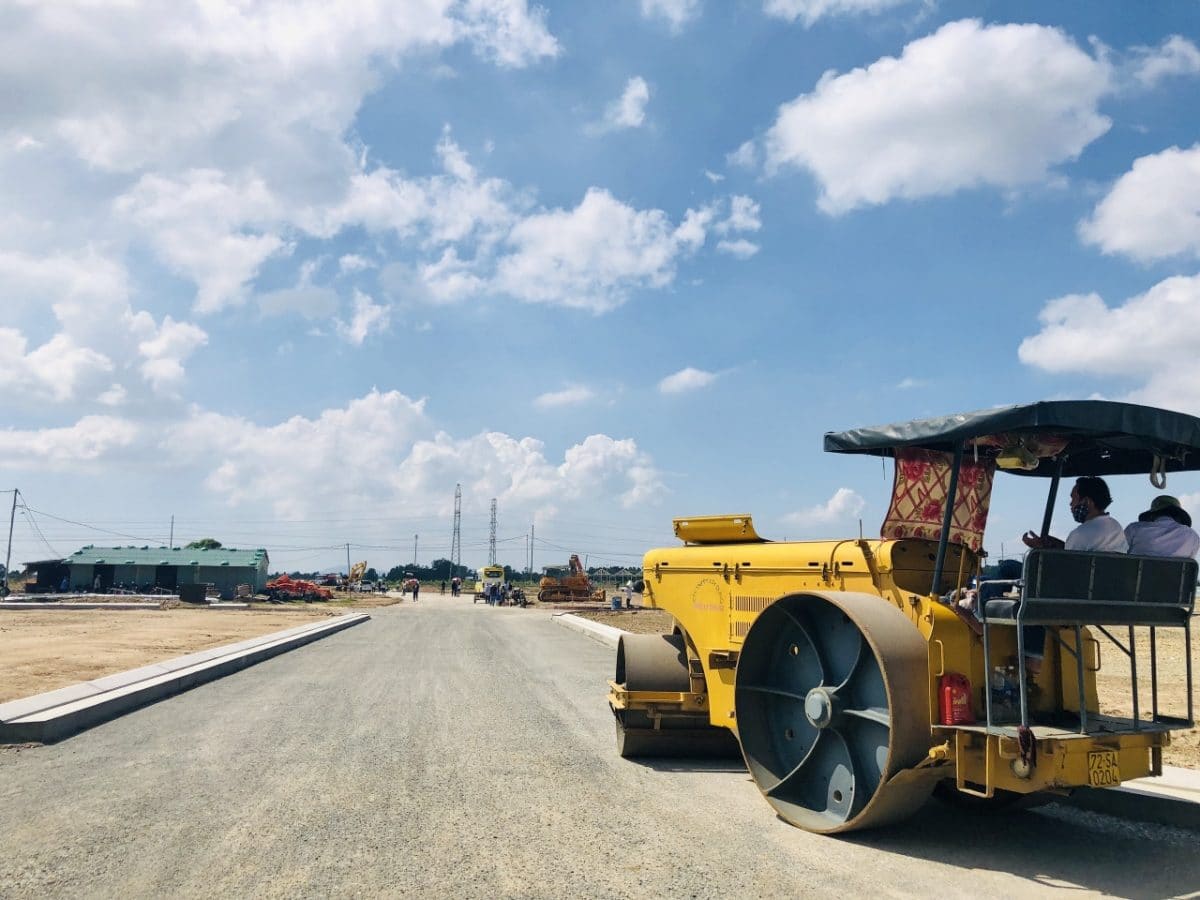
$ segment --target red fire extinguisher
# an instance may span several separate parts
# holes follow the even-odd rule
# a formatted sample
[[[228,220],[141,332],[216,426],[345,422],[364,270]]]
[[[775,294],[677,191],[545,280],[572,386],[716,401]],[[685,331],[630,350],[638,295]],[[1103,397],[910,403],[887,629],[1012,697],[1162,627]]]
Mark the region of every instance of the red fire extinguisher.
[[[965,675],[955,672],[949,672],[941,676],[939,684],[939,704],[941,725],[969,725],[975,722],[972,706],[970,681]]]

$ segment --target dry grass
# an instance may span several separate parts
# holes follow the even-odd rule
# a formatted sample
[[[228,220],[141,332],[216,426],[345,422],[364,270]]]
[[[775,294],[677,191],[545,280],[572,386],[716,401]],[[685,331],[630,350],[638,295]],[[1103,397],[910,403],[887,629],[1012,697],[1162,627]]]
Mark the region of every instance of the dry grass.
[[[17,699],[155,663],[197,651],[275,632],[343,612],[324,603],[248,610],[210,610],[190,608],[135,610],[0,610],[0,702]]]

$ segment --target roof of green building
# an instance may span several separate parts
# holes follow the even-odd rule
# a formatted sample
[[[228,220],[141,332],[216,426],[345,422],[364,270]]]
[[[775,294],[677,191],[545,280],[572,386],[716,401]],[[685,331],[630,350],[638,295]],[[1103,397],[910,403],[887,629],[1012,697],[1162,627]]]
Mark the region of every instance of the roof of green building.
[[[141,546],[115,547],[98,547],[89,545],[80,549],[63,561],[69,565],[95,565],[99,564],[148,566],[171,565],[225,566],[233,568],[256,568],[267,556],[266,549],[242,550],[229,548],[213,549],[195,549]]]

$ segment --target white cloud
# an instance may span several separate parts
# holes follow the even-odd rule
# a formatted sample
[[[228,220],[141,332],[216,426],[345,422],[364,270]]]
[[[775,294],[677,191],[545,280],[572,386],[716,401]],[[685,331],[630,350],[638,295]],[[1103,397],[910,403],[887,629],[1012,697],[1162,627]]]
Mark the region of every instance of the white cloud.
[[[336,325],[337,331],[342,340],[359,347],[371,333],[385,331],[390,326],[390,310],[385,306],[374,303],[371,297],[360,291],[355,291],[353,316],[349,322],[338,321]]]
[[[664,394],[673,394],[691,391],[706,387],[712,383],[719,377],[719,373],[709,372],[691,367],[687,367],[664,378],[658,383],[658,390]]]
[[[829,524],[860,516],[866,505],[864,498],[851,489],[839,487],[826,503],[785,515],[782,521],[803,526],[811,526]]]
[[[896,389],[901,390],[908,390],[924,387],[929,383],[925,380],[911,377],[906,377],[896,384]]]
[[[177,322],[167,315],[160,326],[155,325],[149,313],[141,312],[134,319],[134,330],[145,336],[138,342],[138,351],[145,359],[140,368],[144,377],[158,393],[168,393],[182,381],[185,374],[183,363],[193,352],[208,343],[208,333],[191,323]]]
[[[1139,84],[1146,88],[1153,88],[1166,77],[1200,74],[1200,49],[1191,41],[1179,35],[1171,35],[1157,48],[1144,47],[1134,48],[1132,54],[1135,64],[1134,77]]]
[[[758,167],[760,155],[758,145],[752,140],[746,140],[738,148],[727,155],[726,160],[728,164],[734,167],[750,170]]]
[[[360,255],[354,254],[345,254],[339,258],[339,271],[342,273],[349,273],[360,272],[373,267],[376,264]]]
[[[124,404],[128,396],[128,392],[124,386],[114,383],[106,390],[97,396],[97,402],[105,406],[116,407]]]
[[[601,132],[640,127],[645,122],[645,109],[650,97],[650,89],[646,81],[638,75],[628,80],[621,96],[607,106],[602,122],[597,125],[595,130]]]
[[[784,104],[765,139],[768,172],[790,167],[809,170],[820,184],[820,208],[831,215],[900,198],[946,195],[962,189],[984,185],[1012,188],[1045,180],[1054,166],[1077,158],[1082,149],[1109,129],[1111,122],[1097,111],[1098,102],[1111,88],[1111,66],[1103,59],[1087,55],[1062,30],[1036,25],[984,25],[976,20],[961,20],[907,45],[899,58],[888,57],[842,75],[826,71],[813,91]]]
[[[60,319],[86,320],[94,309],[106,310],[115,304],[124,304],[128,295],[128,277],[124,267],[95,248],[90,246],[78,252],[38,255],[10,250],[0,250],[0,293],[10,314],[21,309],[53,307]]]
[[[85,416],[72,426],[37,430],[0,429],[0,467],[15,468],[27,471],[35,469],[57,471],[88,463],[103,461],[107,456],[133,445],[140,436],[140,428],[133,423],[123,419],[107,416]]]
[[[549,409],[581,405],[595,398],[595,391],[583,385],[571,385],[561,390],[543,393],[534,399],[534,405],[543,409]]]
[[[876,14],[914,1],[912,0],[764,0],[764,12],[768,15],[794,22],[799,18],[806,29],[824,17]]]
[[[1098,245],[1106,253],[1121,253],[1143,262],[1179,255],[1200,257],[1200,143],[1185,151],[1175,147],[1135,160],[1130,170],[1119,178],[1108,193],[1097,205],[1090,218],[1080,223],[1079,232],[1085,242]]]
[[[1200,360],[1195,351],[1200,344],[1200,275],[1169,278],[1118,306],[1109,307],[1098,294],[1070,295],[1049,301],[1040,313],[1041,331],[1021,342],[1018,355],[1022,363],[1053,373],[1079,373],[1105,379],[1117,379],[1138,384],[1122,398],[1200,414]]]
[[[717,250],[724,253],[731,255],[738,259],[745,260],[757,254],[761,248],[758,245],[745,239],[737,239],[733,240],[720,240],[717,244]]]
[[[665,19],[673,30],[678,31],[689,21],[698,16],[700,11],[700,0],[640,0],[640,4],[642,15],[648,18],[657,17]]]
[[[196,311],[210,313],[244,300],[244,285],[255,275],[263,262],[289,247],[287,241],[277,232],[283,209],[263,179],[256,177],[231,179],[215,169],[190,170],[176,180],[147,174],[126,194],[116,200],[115,209],[143,230],[146,238],[176,272],[195,281],[198,286]]]
[[[467,0],[457,6],[461,17],[460,33],[469,39],[482,56],[504,67],[521,68],[545,58],[553,58],[561,52],[558,42],[545,28],[545,12],[539,7],[529,8],[526,0]]]
[[[324,318],[333,314],[338,305],[338,293],[331,288],[309,284],[300,284],[294,287],[264,292],[257,295],[256,300],[260,310],[266,316],[296,314],[308,319]]]
[[[528,216],[513,228],[506,242],[516,250],[500,259],[492,287],[527,303],[546,303],[603,312],[622,304],[635,287],[663,288],[674,279],[677,259],[701,246],[712,218],[711,210],[689,210],[677,228],[661,210],[638,210],[626,205],[602,189],[592,188],[574,210],[555,210]]]
[[[197,283],[196,309],[209,313],[241,302],[264,261],[290,251],[299,232],[327,238],[318,228],[332,219],[336,227],[373,224],[355,191],[375,185],[352,127],[364,99],[409,54],[430,55],[459,44],[502,66],[525,66],[557,55],[561,48],[546,28],[544,11],[519,0],[351,0],[337,4],[179,2],[167,5],[137,0],[98,5],[88,0],[63,0],[52,5],[25,3],[0,28],[0,76],[6,96],[21,99],[5,107],[0,153],[0,242],[42,256],[75,252],[88,235],[102,233],[116,244],[149,249],[175,273]],[[30,177],[40,180],[36,192],[28,189]]]
[[[10,394],[27,394],[32,399],[45,399],[60,402],[76,399],[83,387],[99,385],[113,370],[115,365],[107,356],[85,347],[79,347],[70,336],[61,333],[30,351],[26,337],[16,329],[0,328],[0,389]]]
[[[401,503],[409,516],[444,514],[448,491],[457,480],[471,496],[499,498],[507,514],[525,519],[564,500],[596,501],[617,495],[625,506],[652,501],[663,489],[651,459],[632,442],[594,434],[566,450],[560,463],[547,459],[541,441],[488,431],[461,440],[435,430],[426,414],[424,401],[414,401],[398,392],[372,392],[339,409],[327,409],[314,419],[297,416],[275,425],[258,425],[245,419],[198,411],[170,432],[162,447],[177,464],[202,467],[206,487],[235,507],[267,508],[281,518],[303,518],[359,508],[363,504]]]
[[[732,232],[754,232],[762,229],[760,205],[750,197],[742,195],[733,195],[730,199],[730,213],[728,217],[714,226],[714,230],[719,234],[726,234]]]
[[[707,169],[704,169],[703,173],[710,183],[717,184],[724,180],[725,176]]]
[[[347,0],[332,10],[326,5],[285,3],[233,4],[124,2],[99,6],[89,0],[63,0],[52,5],[30,4],[8,19],[0,43],[3,79],[24,102],[13,111],[22,116],[30,140],[67,144],[91,165],[129,171],[153,161],[176,161],[202,147],[236,140],[240,151],[260,137],[266,148],[279,148],[309,132],[327,138],[343,134],[380,67],[390,66],[399,54],[446,48],[465,40],[480,54],[504,66],[523,66],[559,53],[557,42],[545,29],[543,13],[520,0],[466,0],[454,3],[413,0]]]

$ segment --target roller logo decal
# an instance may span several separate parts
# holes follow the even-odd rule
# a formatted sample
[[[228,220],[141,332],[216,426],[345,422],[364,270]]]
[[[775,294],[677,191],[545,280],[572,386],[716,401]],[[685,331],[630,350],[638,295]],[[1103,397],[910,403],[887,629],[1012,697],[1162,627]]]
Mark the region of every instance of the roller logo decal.
[[[707,578],[700,581],[693,590],[691,601],[692,608],[701,612],[715,612],[720,613],[725,611],[725,606],[720,584],[714,579]]]

